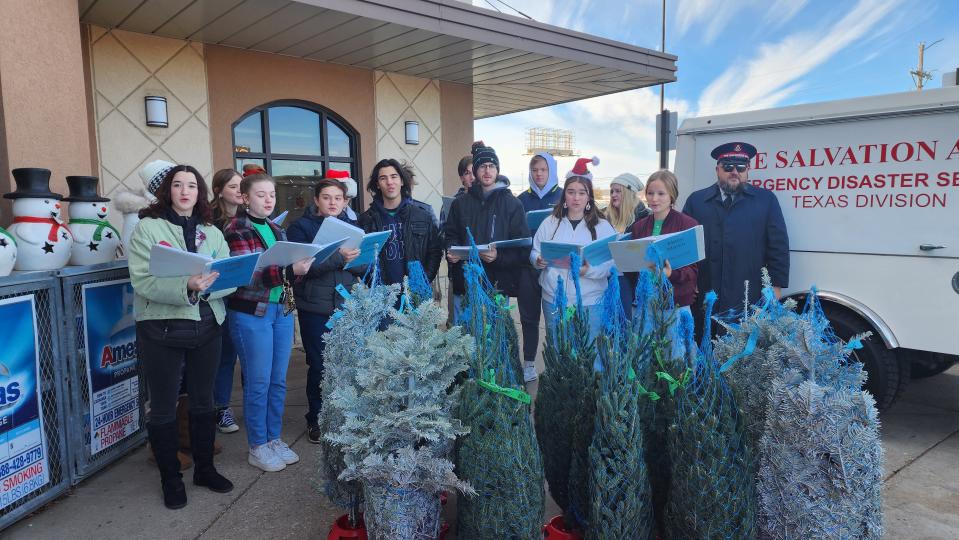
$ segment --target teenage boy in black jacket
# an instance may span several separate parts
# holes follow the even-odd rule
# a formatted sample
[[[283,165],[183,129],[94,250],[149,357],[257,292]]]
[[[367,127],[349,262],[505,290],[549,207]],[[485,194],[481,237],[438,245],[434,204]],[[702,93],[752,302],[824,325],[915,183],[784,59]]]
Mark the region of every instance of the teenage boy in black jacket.
[[[509,180],[499,174],[499,160],[494,150],[480,142],[474,144],[472,153],[474,181],[468,192],[453,201],[444,227],[445,247],[468,245],[467,227],[478,245],[496,241],[531,237],[523,206],[508,188]],[[528,262],[530,247],[521,248],[491,249],[480,254],[488,278],[499,291],[508,296],[516,296],[519,283],[518,278],[521,268]],[[448,253],[454,300],[454,323],[458,323],[464,295],[466,291],[463,270],[463,261],[455,255]]]
[[[374,166],[366,189],[373,195],[371,206],[358,218],[359,226],[368,233],[389,230],[393,233],[381,249],[379,256],[381,276],[385,284],[401,283],[407,273],[407,263],[416,260],[420,261],[430,282],[434,280],[438,271],[443,249],[434,216],[412,202],[412,180],[402,165],[396,159],[383,159]]]

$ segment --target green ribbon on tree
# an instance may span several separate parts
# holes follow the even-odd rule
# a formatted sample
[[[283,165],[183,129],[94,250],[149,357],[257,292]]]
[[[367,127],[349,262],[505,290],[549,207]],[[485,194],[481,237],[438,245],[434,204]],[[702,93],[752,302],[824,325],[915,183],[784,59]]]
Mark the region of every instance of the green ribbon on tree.
[[[691,373],[691,369],[687,368],[678,380],[668,373],[663,371],[657,371],[656,375],[658,379],[667,381],[669,392],[671,396],[674,395],[676,390],[680,388],[684,388],[689,381],[689,377]]]
[[[69,225],[82,224],[96,225],[98,226],[94,233],[93,241],[102,241],[102,233],[105,228],[109,228],[116,234],[119,239],[120,235],[119,231],[107,221],[95,219],[77,218],[70,220]]]
[[[650,400],[655,401],[659,400],[660,396],[655,392],[647,390],[643,385],[637,382],[638,387],[641,395],[648,396]],[[627,374],[628,381],[634,381],[636,378],[636,374],[633,368],[630,367]]]
[[[487,369],[487,380],[482,379],[482,378],[477,381],[480,386],[493,392],[501,394],[507,397],[518,401],[525,404],[531,404],[531,396],[526,392],[516,389],[502,387],[496,384],[495,379],[495,373],[493,369]]]
[[[508,298],[501,294],[497,294],[494,298],[496,305],[505,309],[508,311],[512,309],[515,306],[510,305]]]

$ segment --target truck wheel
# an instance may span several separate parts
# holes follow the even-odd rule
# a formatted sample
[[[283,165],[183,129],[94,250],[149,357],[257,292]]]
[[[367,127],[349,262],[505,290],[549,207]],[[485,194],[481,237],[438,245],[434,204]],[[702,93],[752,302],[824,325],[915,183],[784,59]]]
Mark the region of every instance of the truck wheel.
[[[907,349],[901,349],[902,358],[910,363],[911,373],[911,377],[914,379],[931,377],[942,373],[950,368],[959,361],[959,356]]]
[[[891,350],[886,347],[874,329],[858,315],[845,309],[824,306],[826,315],[838,337],[848,341],[852,336],[868,331],[873,332],[871,337],[862,341],[862,349],[854,350],[850,358],[862,362],[868,375],[864,388],[872,394],[880,411],[887,408],[902,394],[910,379],[910,365],[908,361],[903,361]]]

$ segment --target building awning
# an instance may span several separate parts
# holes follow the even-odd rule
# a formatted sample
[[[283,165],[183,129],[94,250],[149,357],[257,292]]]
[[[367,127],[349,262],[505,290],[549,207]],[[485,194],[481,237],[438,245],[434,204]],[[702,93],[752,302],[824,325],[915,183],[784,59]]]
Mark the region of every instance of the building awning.
[[[473,89],[474,118],[485,118],[674,81],[678,57],[477,7],[455,0],[174,0],[79,0],[81,21],[100,26],[245,49],[471,85]]]

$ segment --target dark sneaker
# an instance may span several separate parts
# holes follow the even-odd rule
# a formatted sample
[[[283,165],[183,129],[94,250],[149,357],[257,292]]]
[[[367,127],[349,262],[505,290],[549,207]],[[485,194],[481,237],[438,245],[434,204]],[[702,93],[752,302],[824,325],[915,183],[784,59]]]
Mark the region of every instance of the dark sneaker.
[[[318,425],[308,425],[308,439],[310,443],[319,444],[322,440],[322,433]]]
[[[217,411],[217,429],[222,433],[232,433],[238,431],[239,427],[236,421],[231,408],[226,408]]]

